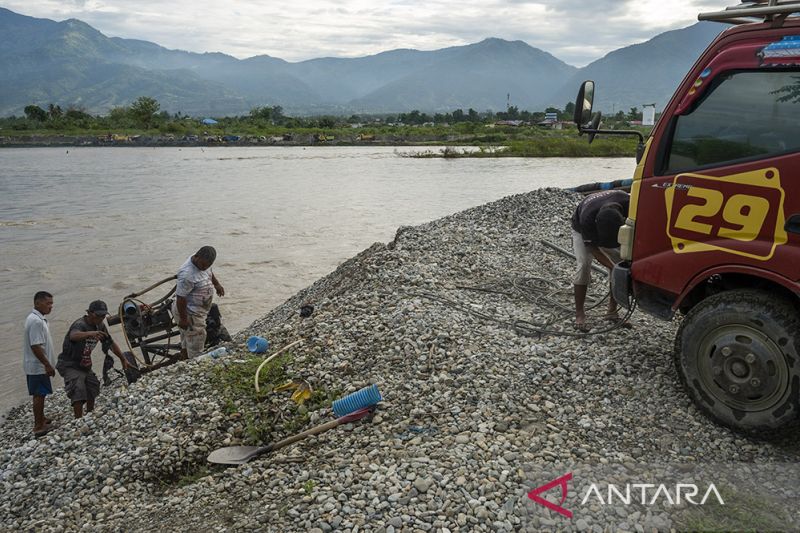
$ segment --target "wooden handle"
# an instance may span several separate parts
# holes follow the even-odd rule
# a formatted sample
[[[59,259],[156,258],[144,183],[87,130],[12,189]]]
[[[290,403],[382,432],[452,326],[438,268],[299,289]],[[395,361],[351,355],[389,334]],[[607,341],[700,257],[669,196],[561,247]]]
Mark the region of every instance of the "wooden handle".
[[[337,419],[318,426],[317,426],[293,436],[286,438],[271,445],[271,452],[304,439],[309,436],[321,433],[331,429],[341,424],[343,420]]]
[[[370,408],[365,408],[334,420],[309,429],[296,435],[287,438],[270,445],[270,451],[274,451],[281,448],[304,439],[304,438],[324,432],[343,424],[358,420],[371,413],[374,409]]]

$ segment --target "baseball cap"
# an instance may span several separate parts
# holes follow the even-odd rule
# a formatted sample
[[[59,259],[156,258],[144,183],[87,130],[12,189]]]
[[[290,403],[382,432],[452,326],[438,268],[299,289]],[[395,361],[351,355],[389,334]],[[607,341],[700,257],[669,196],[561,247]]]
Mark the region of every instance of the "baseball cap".
[[[88,311],[100,316],[104,316],[108,314],[108,310],[107,306],[105,302],[101,300],[96,300],[91,302],[89,306]]]

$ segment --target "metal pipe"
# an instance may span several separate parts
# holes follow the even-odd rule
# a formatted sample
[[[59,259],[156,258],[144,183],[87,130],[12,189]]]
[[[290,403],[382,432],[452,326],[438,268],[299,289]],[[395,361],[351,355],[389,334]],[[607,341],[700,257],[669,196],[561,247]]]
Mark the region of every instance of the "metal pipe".
[[[166,295],[161,298],[150,304],[148,305],[152,308],[155,308],[163,302],[167,300],[172,294],[176,292],[176,286],[174,286]]]
[[[133,293],[129,295],[125,296],[125,299],[136,298],[165,283],[172,280],[177,279],[177,274],[166,278],[137,293]]]
[[[170,331],[148,339],[141,344],[148,345],[155,342],[170,338],[176,335],[178,333]]]
[[[772,15],[788,14],[800,12],[800,1],[794,0],[780,1],[773,5],[756,7],[746,6],[737,6],[732,8],[728,8],[724,11],[700,13],[697,20],[704,21],[708,20],[715,21],[730,19],[735,19],[741,17],[764,17]]]

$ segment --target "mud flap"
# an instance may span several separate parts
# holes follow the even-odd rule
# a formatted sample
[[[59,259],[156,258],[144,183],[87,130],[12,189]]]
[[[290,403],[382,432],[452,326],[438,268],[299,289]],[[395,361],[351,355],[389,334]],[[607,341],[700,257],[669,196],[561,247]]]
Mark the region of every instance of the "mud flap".
[[[624,308],[628,309],[630,305],[631,285],[630,262],[622,262],[615,265],[612,272],[611,286],[612,296],[617,303]]]

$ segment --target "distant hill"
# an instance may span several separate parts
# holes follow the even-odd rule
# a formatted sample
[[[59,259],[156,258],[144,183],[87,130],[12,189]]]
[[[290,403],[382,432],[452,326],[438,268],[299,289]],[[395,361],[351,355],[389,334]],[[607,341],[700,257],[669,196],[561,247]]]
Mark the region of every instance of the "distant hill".
[[[60,22],[29,17],[0,8],[0,115],[21,114],[26,105],[34,103],[44,107],[50,103],[79,106],[93,113],[104,113],[144,95],[156,98],[166,111],[219,116],[246,113],[255,106],[279,105],[292,114],[331,113],[336,114],[421,111],[432,112],[458,109],[504,110],[508,101],[522,109],[540,110],[550,104],[563,109],[583,79],[594,79],[598,84],[599,109],[624,109],[655,101],[662,107],[692,61],[722,27],[709,23],[697,24],[685,29],[664,33],[647,42],[618,50],[580,70],[524,42],[490,38],[478,43],[432,51],[400,49],[360,58],[322,58],[293,63],[265,55],[242,60],[220,53],[195,53],[168,49],[146,41],[108,37],[83,22],[72,19]]]
[[[129,56],[123,41],[109,39],[89,26],[77,20],[58,22],[22,16],[0,8],[0,115],[19,114],[24,106],[31,103],[43,105],[50,103],[81,106],[92,112],[103,112],[115,106],[128,104],[139,95],[156,95],[164,108],[199,113],[216,112],[222,114],[236,112],[244,107],[243,98],[223,85],[201,77],[186,69],[153,69],[122,62],[117,58]]]
[[[352,102],[357,108],[390,111],[401,109],[416,109],[434,111],[450,111],[457,108],[471,108],[481,111],[489,109],[504,110],[510,94],[514,104],[523,109],[536,109],[542,107],[551,93],[562,85],[577,69],[563,62],[546,52],[532,47],[521,41],[512,42],[493,38],[472,45],[450,48],[430,53],[434,60]]]
[[[557,94],[575,94],[581,82],[588,79],[594,80],[596,84],[596,97],[595,106],[607,113],[621,110],[628,112],[631,107],[641,108],[642,104],[656,103],[656,109],[663,110],[671,96],[699,55],[718,34],[728,26],[714,22],[700,22],[686,28],[663,33],[646,42],[618,49],[582,68],[563,84]],[[549,100],[551,104],[563,106],[562,98],[555,96]]]

